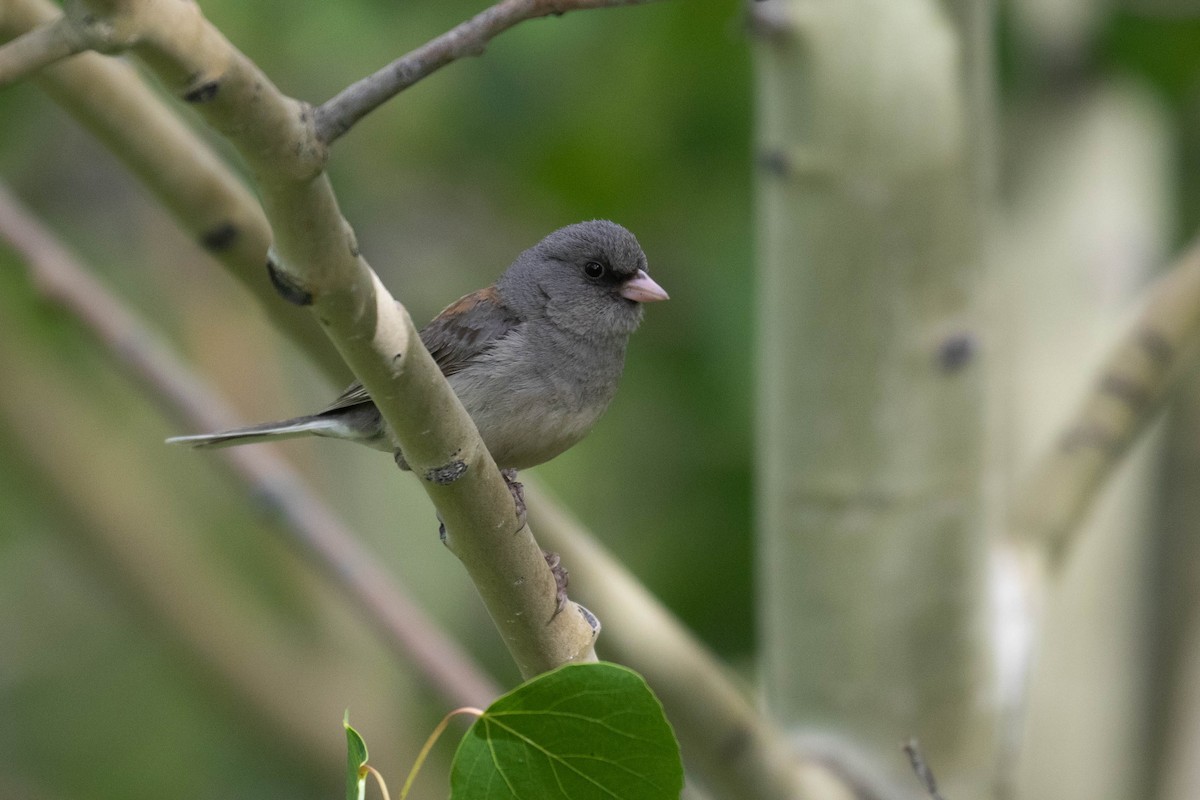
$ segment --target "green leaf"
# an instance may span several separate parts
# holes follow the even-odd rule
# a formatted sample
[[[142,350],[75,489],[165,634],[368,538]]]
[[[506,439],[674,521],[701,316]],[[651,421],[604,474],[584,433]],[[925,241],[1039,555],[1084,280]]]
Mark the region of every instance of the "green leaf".
[[[495,701],[467,732],[456,753],[451,774],[452,800],[677,800],[682,789],[683,774],[678,745],[659,702],[639,674],[618,665],[601,663],[567,665],[533,679]]]
[[[365,780],[368,773],[366,766],[368,754],[365,742],[358,732],[350,726],[347,708],[343,722],[346,733],[348,755],[346,779],[346,800],[363,800],[365,792]]]

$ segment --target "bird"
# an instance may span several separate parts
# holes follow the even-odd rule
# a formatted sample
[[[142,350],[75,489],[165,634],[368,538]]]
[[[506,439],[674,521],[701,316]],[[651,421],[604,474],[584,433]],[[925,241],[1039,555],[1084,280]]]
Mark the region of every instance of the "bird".
[[[492,285],[463,297],[446,307],[419,332],[421,339],[475,423],[484,443],[511,486],[518,471],[547,462],[582,440],[609,406],[624,368],[627,343],[643,318],[643,304],[670,299],[666,291],[649,276],[646,254],[631,231],[609,220],[592,220],[561,227],[519,255]],[[396,450],[388,426],[362,385],[356,382],[325,408],[313,414],[219,432],[171,437],[166,442],[198,448],[215,448],[312,435],[347,440],[394,453],[400,468],[407,469],[402,453]]]

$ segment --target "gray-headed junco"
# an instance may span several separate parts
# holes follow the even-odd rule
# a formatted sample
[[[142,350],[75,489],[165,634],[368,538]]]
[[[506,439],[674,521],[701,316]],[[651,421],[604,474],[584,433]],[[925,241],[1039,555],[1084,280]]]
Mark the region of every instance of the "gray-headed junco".
[[[633,234],[614,222],[595,220],[561,228],[519,255],[494,285],[463,297],[446,308],[421,331],[420,336],[475,423],[497,465],[510,472],[546,462],[580,441],[609,405],[622,372],[627,341],[642,319],[642,303],[669,299],[667,294],[647,273],[645,255]],[[211,434],[174,437],[166,441],[200,447],[218,447],[308,435],[346,439],[391,452],[393,448],[382,417],[361,384],[355,383],[326,409],[312,415]]]

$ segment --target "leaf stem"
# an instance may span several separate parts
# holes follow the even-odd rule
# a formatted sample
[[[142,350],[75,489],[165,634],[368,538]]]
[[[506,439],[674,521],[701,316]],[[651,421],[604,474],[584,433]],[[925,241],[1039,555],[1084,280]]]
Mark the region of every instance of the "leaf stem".
[[[370,772],[374,776],[382,794],[383,794],[384,800],[390,800],[390,797],[385,780],[379,772],[375,768],[368,764],[364,764],[364,769]]]
[[[452,718],[458,715],[467,714],[473,715],[477,718],[483,716],[484,710],[472,707],[462,707],[449,712],[438,724],[431,733],[418,755],[400,793],[400,800],[405,800],[420,769],[438,739],[448,726]],[[387,795],[386,789],[384,789],[385,800],[390,800]],[[383,779],[379,779],[381,784]]]

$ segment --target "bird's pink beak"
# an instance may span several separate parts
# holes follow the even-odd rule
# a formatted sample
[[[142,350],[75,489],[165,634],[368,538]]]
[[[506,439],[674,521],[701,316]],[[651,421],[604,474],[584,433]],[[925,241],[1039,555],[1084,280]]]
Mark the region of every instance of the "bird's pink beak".
[[[635,302],[648,302],[663,301],[669,299],[668,293],[643,270],[639,269],[635,276],[622,285],[620,292],[622,297]]]

